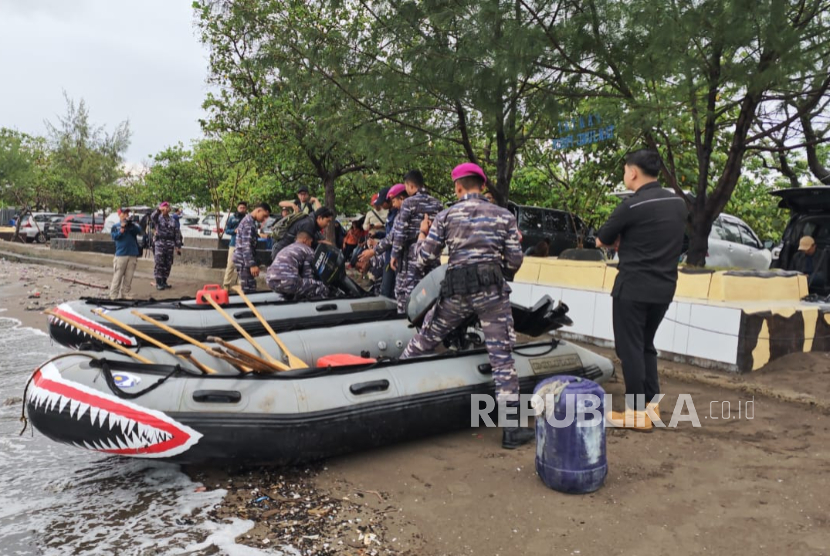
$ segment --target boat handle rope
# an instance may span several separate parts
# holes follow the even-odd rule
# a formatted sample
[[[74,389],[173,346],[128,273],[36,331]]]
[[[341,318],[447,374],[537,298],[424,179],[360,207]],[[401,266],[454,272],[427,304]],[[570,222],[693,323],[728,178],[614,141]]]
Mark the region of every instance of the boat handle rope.
[[[169,373],[146,388],[138,392],[126,392],[119,388],[115,381],[108,359],[99,359],[100,367],[106,383],[109,388],[117,397],[130,400],[135,399],[156,389],[173,376],[182,372],[182,368],[176,364]]]
[[[51,358],[40,365],[32,372],[25,385],[24,389],[20,420],[23,424],[23,428],[18,435],[22,436],[25,432],[28,426],[28,419],[26,416],[26,403],[29,387],[36,373],[46,365],[62,358],[73,356],[79,356],[86,357],[92,360],[96,360],[98,359],[89,354],[81,352],[73,352],[75,351],[60,354]]]
[[[513,352],[526,357],[541,357],[549,354],[555,350],[558,346],[560,342],[559,340],[554,338],[550,342],[549,348],[545,351],[541,353],[535,353],[531,354],[522,352],[521,349],[528,349],[539,346],[525,346],[517,348],[514,347]]]

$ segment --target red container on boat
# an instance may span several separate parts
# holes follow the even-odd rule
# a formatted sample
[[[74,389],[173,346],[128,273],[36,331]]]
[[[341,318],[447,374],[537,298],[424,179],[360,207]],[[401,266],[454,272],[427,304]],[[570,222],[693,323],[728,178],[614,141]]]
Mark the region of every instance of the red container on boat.
[[[229,298],[227,290],[222,289],[220,285],[216,284],[212,284],[203,286],[203,289],[199,290],[196,295],[196,304],[209,304],[205,298],[209,296],[219,305],[225,305],[229,303]]]

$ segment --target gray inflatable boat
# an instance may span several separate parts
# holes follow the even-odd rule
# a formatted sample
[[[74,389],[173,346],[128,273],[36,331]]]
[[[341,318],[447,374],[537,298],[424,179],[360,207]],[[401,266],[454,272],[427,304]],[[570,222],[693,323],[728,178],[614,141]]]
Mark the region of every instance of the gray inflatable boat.
[[[85,299],[62,304],[52,310],[62,318],[49,317],[49,333],[56,342],[69,348],[96,349],[103,347],[103,343],[92,338],[73,324],[76,323],[114,342],[127,347],[137,347],[151,344],[96,314],[101,309],[117,321],[135,329],[139,333],[168,345],[178,345],[183,341],[153,324],[149,324],[132,313],[137,311],[200,341],[214,336],[228,340],[241,337],[237,329],[209,304],[199,304],[195,298],[183,298],[176,300],[152,300],[143,301],[96,299]],[[339,249],[321,243],[314,254],[314,271],[319,279],[330,286],[336,297],[323,301],[293,301],[273,292],[263,292],[246,295],[269,325],[276,332],[354,323],[382,321],[398,317],[394,300],[371,296],[347,275],[343,255]],[[239,296],[230,296],[222,307],[246,333],[253,336],[267,333],[265,327]]]
[[[397,359],[415,331],[404,319],[284,332],[279,335],[289,351],[303,360],[309,368],[266,374],[242,373],[230,364],[193,347],[192,356],[218,373],[205,376],[197,367],[159,349],[146,347],[138,352],[153,364],[137,363],[125,355],[112,352],[72,352],[48,362],[35,371],[24,395],[29,420],[41,433],[56,441],[108,454],[192,463],[236,460],[281,465],[308,461],[471,426],[471,394],[494,394],[491,370],[480,332],[474,327],[458,331],[443,354],[410,360]],[[614,373],[611,361],[578,346],[544,335],[542,340],[517,345],[514,354],[522,391],[529,394],[538,381],[557,374],[579,375],[602,383]],[[358,363],[331,367],[332,354],[358,356]],[[268,353],[282,353],[269,335],[254,338]],[[244,339],[230,342],[247,351],[252,348]]]
[[[52,310],[67,320],[48,316],[48,328],[50,335],[57,343],[73,349],[84,347],[101,347],[99,343],[70,323],[78,323],[126,347],[137,347],[148,343],[93,313],[101,309],[111,317],[167,345],[176,345],[182,343],[180,339],[132,314],[135,310],[201,341],[213,336],[228,339],[240,338],[240,334],[228,321],[208,304],[200,304],[192,297],[177,300],[161,300],[137,301],[97,299],[84,299],[61,304]],[[339,298],[321,301],[288,301],[272,291],[247,295],[266,321],[277,332],[307,328],[376,321],[398,318],[395,301],[385,297],[365,297]],[[251,335],[266,334],[265,328],[239,296],[229,296],[229,303],[222,307]]]

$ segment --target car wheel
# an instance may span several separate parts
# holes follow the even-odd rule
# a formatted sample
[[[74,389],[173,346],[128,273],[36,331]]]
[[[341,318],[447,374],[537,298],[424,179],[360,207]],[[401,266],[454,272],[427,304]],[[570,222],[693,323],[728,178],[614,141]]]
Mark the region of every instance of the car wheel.
[[[47,242],[47,238],[43,232],[39,232],[35,237],[35,241],[40,244],[43,244]]]

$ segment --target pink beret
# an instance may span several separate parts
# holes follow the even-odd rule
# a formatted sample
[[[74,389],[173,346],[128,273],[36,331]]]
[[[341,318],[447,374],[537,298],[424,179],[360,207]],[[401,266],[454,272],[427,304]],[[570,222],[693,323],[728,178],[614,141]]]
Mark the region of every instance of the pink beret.
[[[404,184],[397,184],[391,188],[388,193],[386,199],[390,200],[398,196],[406,191],[406,188]]]
[[[159,208],[170,207],[169,202],[166,201],[159,204]]]
[[[453,169],[451,176],[453,182],[459,179],[471,176],[480,176],[484,181],[488,181],[485,174],[481,167],[476,164],[468,162],[459,165]]]

